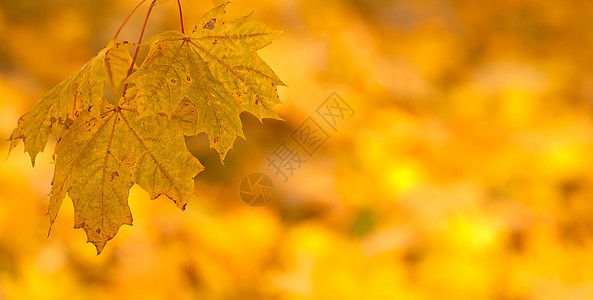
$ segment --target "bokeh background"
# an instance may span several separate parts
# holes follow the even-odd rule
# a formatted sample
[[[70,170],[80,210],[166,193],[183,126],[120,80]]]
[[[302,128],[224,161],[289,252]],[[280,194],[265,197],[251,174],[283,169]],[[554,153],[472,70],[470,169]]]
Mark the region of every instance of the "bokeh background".
[[[254,12],[252,17],[286,33],[258,53],[289,86],[278,88],[283,104],[277,107],[284,121],[266,120],[262,124],[249,114],[242,115],[247,140],[237,140],[223,167],[204,136],[187,138],[188,148],[207,168],[195,178],[200,203],[190,203],[183,213],[167,198],[150,201],[143,189],[133,186],[129,200],[135,225],[123,227],[99,257],[82,230],[73,230],[73,207],[66,199],[49,238],[46,212],[53,170],[51,141],[33,169],[21,145],[0,163],[0,299],[502,299],[593,299],[593,106],[593,1],[514,0],[492,1],[433,0],[234,0],[227,10],[227,21]],[[0,137],[7,139],[19,118],[50,89],[74,72],[106,45],[137,0],[0,0]],[[286,181],[267,168],[266,158],[308,117],[318,118],[314,110],[335,91],[356,111],[334,131],[326,127],[331,137],[312,157],[300,151],[307,162]],[[267,172],[275,185],[275,197],[266,207],[252,208],[239,199],[239,182],[254,171]],[[179,28],[175,0],[157,7],[147,28],[147,36]],[[208,0],[182,0],[186,28],[192,28],[200,16],[214,5]],[[148,3],[132,17],[119,38],[136,42]],[[0,154],[7,155],[9,142],[0,142]]]

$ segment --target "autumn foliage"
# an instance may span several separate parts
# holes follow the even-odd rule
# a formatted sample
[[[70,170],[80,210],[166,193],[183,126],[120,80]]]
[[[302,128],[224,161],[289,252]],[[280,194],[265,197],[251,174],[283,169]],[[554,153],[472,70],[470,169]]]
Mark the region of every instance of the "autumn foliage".
[[[59,140],[55,152],[56,165],[49,206],[50,225],[55,221],[63,199],[68,194],[75,206],[75,228],[83,228],[99,254],[108,240],[114,237],[121,225],[132,225],[132,216],[127,202],[129,189],[136,183],[147,191],[153,200],[162,194],[169,197],[182,209],[196,197],[192,179],[204,168],[186,148],[184,136],[192,136],[204,132],[209,136],[211,147],[216,149],[223,160],[237,137],[243,137],[239,112],[249,111],[259,118],[278,118],[274,107],[279,101],[275,86],[283,84],[268,66],[257,56],[256,51],[269,44],[281,31],[274,31],[247,16],[225,24],[222,19],[227,3],[223,3],[205,14],[190,34],[171,31],[157,35],[149,40],[150,50],[147,57],[134,73],[137,50],[133,59],[128,51],[131,43],[113,41],[77,73],[57,86],[20,119],[11,137],[11,150],[22,140],[33,164],[38,153],[44,150],[50,133]],[[111,104],[104,95],[104,84],[110,88],[116,99]],[[149,13],[159,1],[151,2]]]
[[[591,156],[593,149],[593,69],[591,29],[593,1],[504,0],[500,1],[349,0],[234,0],[220,20],[228,25],[248,15],[272,28],[287,31],[256,52],[288,86],[277,88],[282,104],[275,106],[281,120],[257,116],[258,112],[237,113],[244,138],[236,138],[223,162],[210,133],[163,140],[162,136],[179,135],[196,129],[199,118],[192,88],[185,88],[182,75],[198,73],[187,64],[176,66],[176,85],[169,81],[171,95],[185,98],[178,103],[167,103],[168,94],[161,90],[152,109],[173,110],[138,119],[138,107],[116,108],[125,87],[102,79],[104,89],[97,91],[109,101],[101,111],[80,112],[75,124],[56,117],[44,151],[35,157],[35,168],[31,168],[28,144],[20,142],[0,165],[0,299],[512,299],[593,299],[593,182]],[[8,140],[20,118],[65,78],[71,79],[63,90],[75,89],[90,73],[77,73],[92,57],[103,63],[105,57],[122,57],[122,77],[126,77],[137,46],[141,44],[125,97],[140,96],[135,80],[162,75],[139,70],[150,62],[158,72],[166,61],[150,59],[155,53],[181,44],[177,0],[153,7],[142,44],[138,42],[150,1],[143,3],[122,30],[116,42],[109,42],[138,0],[91,0],[85,1],[17,0],[0,2],[0,135]],[[52,179],[63,182],[77,198],[87,190],[71,179],[87,176],[89,180],[101,181],[104,172],[84,172],[105,161],[103,140],[113,131],[122,140],[107,161],[105,188],[129,178],[131,170],[145,174],[127,192],[127,204],[134,218],[134,226],[122,226],[98,256],[85,231],[71,229],[79,220],[67,192],[48,237],[48,203]],[[183,182],[196,192],[182,211],[165,195],[152,200],[150,172],[130,167],[147,153],[132,132],[152,137],[145,147],[187,148],[176,152],[174,163],[186,160],[188,170],[175,166],[181,172],[203,168],[192,181]],[[273,197],[267,205],[255,208],[243,203],[240,192],[243,180],[261,172],[273,182]],[[210,2],[181,0],[186,34],[213,23],[201,21],[204,13],[217,6]],[[353,110],[333,128],[318,114],[320,106],[335,92]],[[304,151],[293,139],[298,129],[316,123],[327,133],[321,147]],[[303,162],[293,173],[280,174],[271,166],[269,159],[295,151]],[[68,161],[67,155],[79,155],[79,146],[93,134],[100,138],[88,146],[101,148],[96,163],[90,156]],[[250,102],[249,86],[231,78],[226,84],[242,93],[242,105]],[[74,164],[77,171],[53,177],[57,165]],[[192,44],[180,49],[179,59],[201,49]],[[216,45],[197,39],[196,44],[205,50]],[[70,126],[58,144],[60,126]],[[263,82],[259,87],[272,91],[272,81]],[[0,145],[8,153],[10,141]],[[83,93],[80,100],[95,101]],[[151,166],[149,154],[143,166]]]

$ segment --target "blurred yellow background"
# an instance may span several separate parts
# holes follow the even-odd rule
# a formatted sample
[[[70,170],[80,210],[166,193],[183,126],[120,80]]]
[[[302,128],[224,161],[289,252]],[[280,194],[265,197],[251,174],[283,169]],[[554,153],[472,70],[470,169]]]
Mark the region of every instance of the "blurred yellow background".
[[[151,201],[143,190],[134,186],[129,197],[135,225],[123,227],[99,257],[82,230],[73,230],[73,205],[66,199],[49,238],[46,212],[53,170],[52,155],[55,141],[51,141],[33,169],[21,145],[0,163],[0,299],[507,299],[593,299],[593,118],[593,1],[510,0],[496,1],[426,0],[236,0],[227,8],[227,21],[254,12],[253,18],[287,32],[258,53],[289,87],[281,87],[279,113],[285,121],[265,120],[262,126],[253,116],[241,114],[247,141],[237,140],[223,167],[213,149],[209,151],[205,136],[189,137],[186,144],[207,168],[195,178],[200,203],[190,203],[183,213],[168,198]],[[7,139],[19,118],[51,88],[78,70],[107,43],[138,0],[1,0],[0,5],[0,135]],[[291,133],[309,117],[321,123],[331,138],[311,156],[299,150],[306,162],[286,181],[268,168],[266,158],[284,141],[291,142]],[[239,183],[247,174],[263,170],[274,181],[275,197],[269,205],[257,209],[244,204],[239,197]],[[315,109],[335,91],[356,113],[333,130],[322,122]],[[145,36],[179,28],[175,0],[155,8]],[[186,28],[192,28],[200,16],[214,6],[208,0],[182,0]],[[148,3],[132,17],[119,38],[136,42]],[[8,142],[1,142],[1,153],[8,153]]]

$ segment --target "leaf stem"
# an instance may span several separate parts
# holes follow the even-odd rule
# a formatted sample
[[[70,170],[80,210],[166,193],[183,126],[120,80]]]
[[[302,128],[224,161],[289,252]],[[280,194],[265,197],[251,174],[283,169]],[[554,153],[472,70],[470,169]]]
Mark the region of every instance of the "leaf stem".
[[[146,0],[141,0],[136,6],[125,19],[118,29],[113,39],[116,41],[121,31],[130,18],[135,12]]]
[[[137,44],[134,56],[130,67],[128,71],[127,76],[126,78],[130,76],[133,70],[133,68],[137,58],[141,42],[142,42],[143,37],[148,20],[152,10],[156,4],[156,0],[153,0],[150,6],[146,15],[145,19],[139,39],[138,43]],[[128,83],[127,82],[124,86],[122,97],[125,96],[128,87]]]
[[[183,19],[182,10],[180,2],[180,0],[177,0],[179,11],[181,27],[181,30],[182,34],[185,34],[184,30],[184,26]]]

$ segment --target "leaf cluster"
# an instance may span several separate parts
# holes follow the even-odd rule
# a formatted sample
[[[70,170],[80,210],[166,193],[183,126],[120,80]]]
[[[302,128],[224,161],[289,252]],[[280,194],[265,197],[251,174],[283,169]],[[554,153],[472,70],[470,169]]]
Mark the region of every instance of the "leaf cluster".
[[[163,32],[138,45],[123,41],[112,41],[78,72],[51,90],[28,112],[19,119],[17,127],[10,136],[11,150],[22,140],[34,166],[36,155],[43,151],[51,134],[58,139],[54,156],[56,161],[49,206],[50,229],[57,216],[61,204],[67,193],[74,203],[75,228],[83,228],[99,253],[123,224],[132,225],[132,217],[128,204],[129,190],[135,183],[146,190],[152,199],[162,195],[171,199],[182,209],[196,197],[193,179],[204,167],[187,150],[184,137],[204,132],[208,135],[211,147],[217,150],[222,160],[237,137],[244,137],[239,114],[245,110],[260,118],[278,118],[274,108],[279,102],[277,88],[282,82],[256,52],[272,42],[283,31],[273,30],[248,16],[226,23],[222,21],[227,3],[222,3],[204,15],[190,34],[173,31]],[[138,66],[134,66],[129,50],[137,46],[149,46],[148,57]],[[104,93],[107,89],[117,97],[109,102]],[[128,77],[130,68],[135,71]]]

